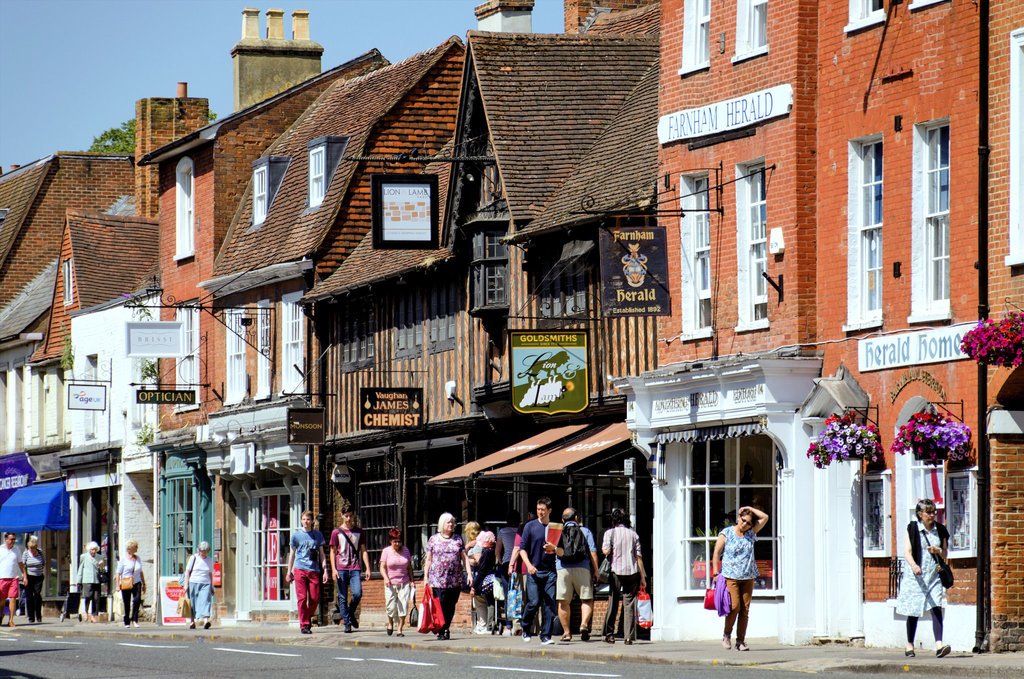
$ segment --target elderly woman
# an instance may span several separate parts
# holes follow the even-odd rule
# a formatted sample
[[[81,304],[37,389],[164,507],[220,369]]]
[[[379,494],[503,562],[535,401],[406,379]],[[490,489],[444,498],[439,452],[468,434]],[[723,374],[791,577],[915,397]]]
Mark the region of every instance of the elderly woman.
[[[122,596],[124,611],[124,627],[139,626],[138,617],[142,601],[142,597],[146,590],[146,586],[142,563],[137,554],[138,544],[136,540],[131,539],[126,542],[125,552],[117,566],[117,584]]]
[[[407,547],[403,546],[401,530],[396,527],[389,530],[390,546],[382,551],[380,562],[380,572],[384,580],[384,589],[385,607],[388,618],[386,632],[389,637],[394,631],[394,625],[397,624],[397,637],[404,637],[403,631],[411,597],[411,586],[413,575],[410,552]]]
[[[198,552],[191,556],[186,568],[184,585],[192,605],[192,616],[189,629],[195,629],[197,619],[203,624],[204,629],[210,629],[210,612],[213,595],[212,586],[213,561],[210,557],[210,544],[206,541],[202,541],[198,547]]]
[[[98,623],[99,603],[101,584],[100,574],[105,562],[98,555],[100,547],[97,542],[93,541],[88,543],[86,552],[79,557],[79,565],[77,573],[76,582],[81,588],[86,613],[90,623]],[[68,616],[72,614],[71,610],[67,612]]]
[[[462,586],[471,584],[470,565],[462,537],[455,533],[455,520],[453,514],[445,513],[440,516],[437,526],[438,530],[428,541],[423,569],[424,575],[424,585],[430,587],[434,595],[440,600],[444,621],[443,628],[436,634],[439,640],[450,639],[450,627]]]
[[[754,556],[754,545],[757,533],[767,524],[769,517],[764,511],[746,505],[737,511],[737,524],[724,530],[719,534],[713,553],[713,573],[721,572],[725,578],[731,601],[731,609],[725,620],[722,646],[727,649],[731,648],[731,634],[736,623],[736,651],[749,651],[745,638],[749,611],[755,580],[760,574]]]
[[[495,565],[495,545],[496,539],[494,533],[490,531],[479,532],[476,542],[481,551],[469,560],[474,567],[473,586],[472,590],[475,616],[474,634],[488,634],[493,628],[494,605],[493,588]]]
[[[45,572],[45,558],[43,552],[39,549],[37,536],[33,535],[26,540],[26,547],[21,557],[27,577],[27,582],[25,598],[26,602],[27,615],[29,623],[41,622],[42,602],[42,590]]]
[[[903,542],[905,563],[895,613],[907,616],[907,641],[905,656],[915,657],[915,639],[918,620],[925,612],[930,610],[937,657],[944,657],[950,653],[950,646],[943,643],[943,608],[945,604],[945,591],[939,576],[937,557],[945,558],[947,552],[949,532],[944,525],[935,520],[936,506],[931,499],[923,499],[916,504],[917,520],[909,522]]]

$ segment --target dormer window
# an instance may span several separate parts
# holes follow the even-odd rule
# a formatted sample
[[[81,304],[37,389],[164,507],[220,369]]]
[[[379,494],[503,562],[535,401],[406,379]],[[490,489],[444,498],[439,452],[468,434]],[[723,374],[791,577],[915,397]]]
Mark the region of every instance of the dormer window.
[[[265,221],[273,204],[275,196],[281,185],[290,161],[290,157],[274,156],[268,156],[253,162],[252,202],[252,220],[253,226],[258,226]]]
[[[341,136],[322,136],[308,142],[308,188],[307,209],[312,210],[320,206],[325,198],[331,179],[336,170],[349,141],[349,137]]]

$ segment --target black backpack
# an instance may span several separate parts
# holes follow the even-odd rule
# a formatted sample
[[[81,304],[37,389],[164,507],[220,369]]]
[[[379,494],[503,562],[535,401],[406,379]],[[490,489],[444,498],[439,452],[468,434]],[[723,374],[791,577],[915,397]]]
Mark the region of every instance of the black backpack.
[[[589,555],[589,550],[586,538],[582,530],[578,524],[574,523],[567,523],[563,528],[560,540],[560,545],[563,550],[563,555],[559,558],[563,564],[568,564],[580,562],[586,560]]]

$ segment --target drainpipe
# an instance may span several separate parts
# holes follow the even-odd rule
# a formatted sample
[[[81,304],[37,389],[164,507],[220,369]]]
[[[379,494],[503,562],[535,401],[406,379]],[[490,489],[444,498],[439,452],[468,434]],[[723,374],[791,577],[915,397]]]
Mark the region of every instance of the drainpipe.
[[[988,651],[991,624],[990,523],[991,510],[990,479],[990,451],[987,430],[987,367],[979,362],[977,373],[978,492],[979,526],[976,586],[976,626],[975,653]],[[978,319],[986,319],[989,314],[988,278],[989,274],[988,224],[989,166],[989,31],[990,9],[989,0],[979,0],[979,85],[978,89],[979,111],[978,182]]]

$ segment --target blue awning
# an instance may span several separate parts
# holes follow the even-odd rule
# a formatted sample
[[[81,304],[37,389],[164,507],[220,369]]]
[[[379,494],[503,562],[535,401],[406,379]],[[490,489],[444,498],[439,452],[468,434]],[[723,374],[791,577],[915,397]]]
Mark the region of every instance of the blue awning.
[[[0,530],[15,532],[28,532],[42,530],[66,530],[70,528],[70,516],[68,496],[63,481],[36,484],[17,490],[0,507]]]

